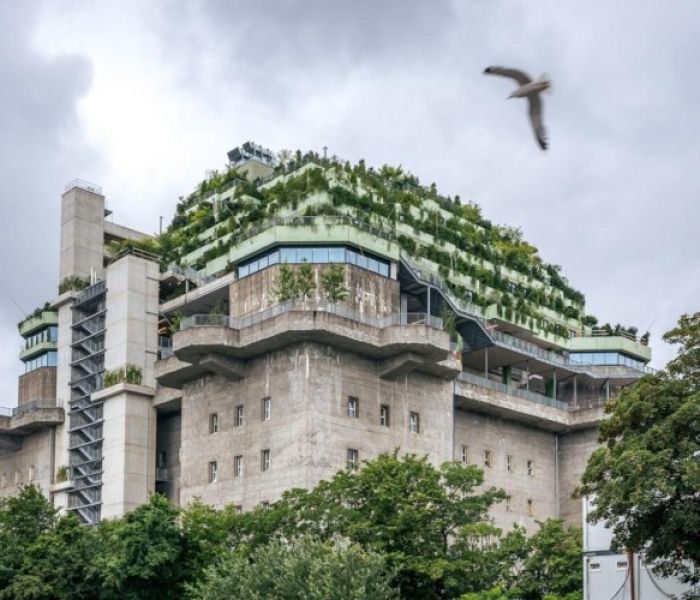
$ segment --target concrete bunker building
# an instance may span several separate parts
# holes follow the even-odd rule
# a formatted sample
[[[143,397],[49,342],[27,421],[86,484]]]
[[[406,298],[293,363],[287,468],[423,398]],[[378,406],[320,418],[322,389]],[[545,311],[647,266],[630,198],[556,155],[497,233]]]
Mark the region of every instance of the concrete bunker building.
[[[0,409],[0,496],[16,493],[20,484],[35,481],[58,508],[76,513],[85,524],[119,516],[143,503],[154,490],[183,505],[197,497],[216,506],[232,503],[244,510],[275,500],[289,487],[312,486],[343,468],[356,468],[362,460],[393,449],[427,455],[436,464],[452,459],[477,464],[485,470],[486,484],[504,488],[510,497],[492,510],[496,523],[509,528],[514,521],[532,530],[536,520],[559,516],[579,525],[582,505],[570,496],[594,447],[604,404],[643,374],[652,355],[646,337],[638,338],[634,330],[595,327],[595,319],[585,314],[584,298],[513,229],[490,224],[475,205],[444,197],[399,168],[374,169],[311,153],[278,159],[272,151],[248,142],[229,152],[230,166],[224,173],[213,173],[178,204],[172,223],[159,239],[111,222],[100,187],[80,181],[70,182],[62,196],[59,295],[19,324],[26,373],[19,378],[19,403],[14,409]],[[303,295],[280,293],[280,280],[290,272],[311,282]],[[330,299],[326,275],[341,272],[342,300]]]

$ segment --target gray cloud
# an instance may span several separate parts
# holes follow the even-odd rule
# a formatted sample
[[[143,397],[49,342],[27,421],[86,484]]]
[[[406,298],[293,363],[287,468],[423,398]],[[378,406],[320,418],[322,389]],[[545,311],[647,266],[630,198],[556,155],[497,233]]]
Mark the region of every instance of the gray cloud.
[[[673,354],[659,339],[681,313],[700,309],[699,237],[700,81],[693,75],[700,48],[700,8],[692,3],[659,4],[650,0],[576,3],[479,0],[472,2],[367,1],[187,2],[176,0],[147,5],[127,0],[105,6],[74,0],[54,6],[53,15],[67,13],[52,37],[84,53],[95,68],[95,87],[132,71],[153,75],[133,85],[136,96],[150,86],[137,106],[144,124],[163,113],[177,136],[158,137],[156,129],[138,132],[152,154],[142,156],[152,176],[134,191],[132,173],[108,160],[116,139],[122,151],[135,141],[119,137],[120,115],[114,115],[115,129],[98,141],[103,162],[85,147],[75,107],[90,83],[87,60],[65,55],[49,59],[30,44],[37,11],[5,4],[0,15],[0,51],[9,59],[0,64],[0,78],[12,84],[0,93],[0,173],[5,181],[3,204],[12,207],[12,220],[3,222],[2,253],[10,265],[2,305],[2,332],[12,340],[18,313],[6,298],[14,294],[27,309],[53,294],[57,270],[58,198],[65,181],[81,173],[99,171],[118,219],[151,232],[159,215],[171,215],[177,196],[190,190],[206,169],[222,165],[227,149],[249,137],[269,146],[320,150],[322,146],[353,161],[363,157],[371,164],[400,163],[447,193],[477,201],[491,220],[520,226],[545,259],[560,264],[573,285],[586,294],[589,310],[603,320],[651,328],[657,366]],[[536,148],[521,101],[507,100],[510,83],[480,74],[487,64],[515,65],[536,74],[547,71],[555,85],[545,100],[545,119],[551,138],[551,151],[545,155]],[[136,58],[123,51],[124,43],[140,47]],[[79,19],[81,26],[66,32],[59,28]],[[2,356],[16,364],[14,346]]]
[[[4,217],[0,223],[0,254],[3,260],[3,283],[0,298],[0,391],[0,405],[14,405],[16,398],[16,376],[21,366],[17,357],[20,341],[15,324],[22,316],[14,301],[26,312],[56,295],[56,275],[58,267],[59,199],[63,184],[84,166],[87,155],[81,142],[76,103],[87,90],[90,80],[90,69],[86,60],[73,56],[50,58],[42,55],[30,42],[38,17],[37,6],[19,3],[0,3],[0,85],[0,180],[2,184],[1,198]]]

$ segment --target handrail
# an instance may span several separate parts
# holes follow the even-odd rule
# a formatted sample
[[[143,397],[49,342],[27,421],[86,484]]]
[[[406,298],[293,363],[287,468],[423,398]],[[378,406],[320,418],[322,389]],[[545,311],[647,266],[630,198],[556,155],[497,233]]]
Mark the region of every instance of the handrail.
[[[223,327],[238,330],[263,322],[279,315],[291,312],[316,312],[332,314],[363,323],[382,329],[394,326],[425,326],[438,330],[443,330],[443,321],[438,317],[421,313],[398,313],[382,317],[366,315],[341,303],[337,304],[318,302],[291,301],[254,313],[240,317],[231,317],[227,315],[193,315],[183,318],[180,324],[180,331],[197,327]]]
[[[570,404],[532,392],[512,387],[502,383],[497,382],[466,372],[461,372],[457,378],[458,380],[488,388],[510,395],[517,396],[521,398],[568,412],[570,409]]]
[[[102,293],[106,290],[106,282],[103,280],[101,280],[86,288],[74,297],[74,306],[85,302]]]

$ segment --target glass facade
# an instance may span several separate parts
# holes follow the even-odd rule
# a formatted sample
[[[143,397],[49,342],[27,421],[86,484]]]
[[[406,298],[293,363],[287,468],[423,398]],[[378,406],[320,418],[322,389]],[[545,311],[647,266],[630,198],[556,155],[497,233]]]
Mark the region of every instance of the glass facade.
[[[389,277],[389,263],[377,257],[342,246],[316,247],[318,246],[286,247],[277,248],[240,264],[238,268],[238,277],[242,278],[279,263],[298,264],[302,263],[327,264],[331,263],[350,264],[373,272],[385,277]]]
[[[569,358],[571,362],[578,364],[607,365],[620,365],[635,368],[643,371],[645,367],[645,362],[617,352],[577,352],[575,353],[570,353]]]
[[[25,361],[25,374],[39,368],[48,366],[53,367],[57,366],[57,351],[50,351],[39,355],[29,360]]]
[[[28,349],[38,344],[48,341],[57,341],[58,333],[58,327],[54,325],[45,328],[30,335],[25,338],[25,349]]]

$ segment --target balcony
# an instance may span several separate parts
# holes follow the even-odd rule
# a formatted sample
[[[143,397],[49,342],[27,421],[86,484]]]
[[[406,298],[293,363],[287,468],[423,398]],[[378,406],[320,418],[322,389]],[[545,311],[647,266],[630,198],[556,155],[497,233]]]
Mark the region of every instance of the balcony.
[[[9,449],[18,449],[21,445],[21,437],[52,427],[64,422],[65,416],[63,408],[55,407],[55,400],[37,400],[12,408],[0,407],[0,448]]]
[[[58,313],[54,311],[51,310],[47,311],[43,311],[38,315],[29,317],[20,323],[19,328],[19,332],[21,336],[25,337],[35,331],[48,326],[58,324]]]
[[[382,317],[365,315],[345,305],[309,302],[288,302],[248,316],[233,318],[223,315],[195,315],[182,320],[181,329],[173,338],[174,355],[156,364],[156,376],[161,385],[178,388],[185,382],[212,372],[234,379],[246,377],[246,360],[273,350],[304,341],[316,341],[378,360],[380,376],[390,378],[411,370],[427,372],[439,377],[454,378],[459,370],[450,359],[449,335],[442,330],[442,319],[419,313],[395,314]]]

